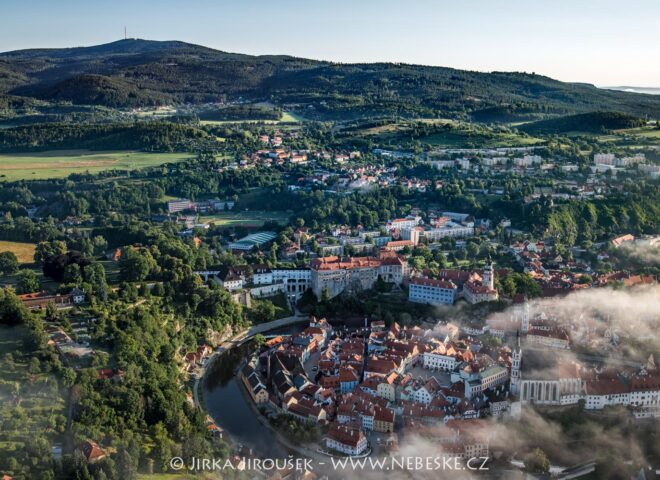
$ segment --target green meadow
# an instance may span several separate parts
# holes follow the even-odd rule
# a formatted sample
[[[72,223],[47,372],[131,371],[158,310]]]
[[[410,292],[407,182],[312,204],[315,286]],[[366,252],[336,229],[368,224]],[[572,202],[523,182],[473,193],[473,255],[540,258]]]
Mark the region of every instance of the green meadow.
[[[230,211],[220,212],[209,215],[202,215],[199,219],[201,223],[207,223],[227,227],[236,226],[255,227],[259,227],[268,221],[274,221],[282,225],[288,221],[288,213],[279,211],[259,211],[257,210],[243,211]]]
[[[57,178],[62,178],[75,173],[96,173],[113,169],[130,170],[170,163],[177,162],[190,158],[190,154],[184,153],[155,153],[131,151],[98,151],[76,150],[59,150],[33,153],[0,154],[0,180],[5,179],[10,181],[23,180]]]

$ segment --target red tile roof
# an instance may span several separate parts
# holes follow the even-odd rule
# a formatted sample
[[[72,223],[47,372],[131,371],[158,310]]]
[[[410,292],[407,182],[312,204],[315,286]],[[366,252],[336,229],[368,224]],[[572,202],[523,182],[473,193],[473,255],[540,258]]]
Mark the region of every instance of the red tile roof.
[[[413,279],[409,282],[412,284],[419,285],[428,286],[447,289],[457,289],[457,287],[451,280],[445,281],[447,280],[434,279],[418,277]]]
[[[99,447],[99,446],[95,441],[87,440],[80,445],[79,448],[82,452],[88,461],[92,461],[100,459],[105,457],[106,455],[105,451]]]
[[[360,442],[365,439],[363,432],[359,429],[349,427],[338,424],[333,424],[330,428],[328,435],[328,437],[340,443],[356,448]]]

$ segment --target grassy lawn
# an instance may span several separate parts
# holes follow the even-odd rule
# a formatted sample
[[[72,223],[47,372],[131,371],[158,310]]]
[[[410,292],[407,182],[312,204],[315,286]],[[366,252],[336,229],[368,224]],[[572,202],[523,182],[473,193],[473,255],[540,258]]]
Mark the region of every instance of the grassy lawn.
[[[30,372],[28,367],[31,356],[24,352],[24,340],[27,334],[26,330],[21,326],[11,327],[0,325],[0,356],[2,368],[0,368],[0,419],[2,423],[0,430],[0,461],[12,456],[12,450],[25,444],[37,435],[45,435],[52,443],[57,441],[65,425],[65,403],[54,375],[36,371]]]
[[[189,158],[191,154],[181,153],[154,153],[130,151],[103,151],[71,150],[58,150],[34,153],[6,154],[0,155],[0,179],[6,179],[11,181],[20,180],[56,178],[61,178],[73,173],[94,173],[113,169],[134,170],[140,168],[176,162]]]
[[[10,251],[14,253],[18,259],[19,263],[24,264],[30,264],[34,262],[34,257],[36,245],[32,243],[28,243],[5,241],[0,241],[0,252]]]
[[[300,122],[304,120],[303,117],[300,116],[292,112],[283,112],[282,116],[280,120],[282,122],[287,123]]]
[[[275,221],[284,226],[288,221],[289,216],[286,212],[278,211],[269,211],[249,210],[247,211],[231,211],[221,212],[209,215],[204,215],[200,216],[200,223],[212,223],[218,226],[233,226],[260,227],[267,221]]]

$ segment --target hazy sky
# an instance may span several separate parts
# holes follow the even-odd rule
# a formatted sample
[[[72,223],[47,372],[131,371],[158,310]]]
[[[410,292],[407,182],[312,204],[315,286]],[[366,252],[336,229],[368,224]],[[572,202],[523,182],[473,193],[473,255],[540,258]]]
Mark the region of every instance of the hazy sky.
[[[497,70],[536,72],[567,81],[582,81],[601,85],[660,86],[660,0],[279,0],[0,0],[0,51],[37,47],[64,47],[104,43],[122,38],[125,24],[130,37],[163,40],[181,40],[227,51],[255,54],[284,54],[346,62],[398,61],[486,71]]]

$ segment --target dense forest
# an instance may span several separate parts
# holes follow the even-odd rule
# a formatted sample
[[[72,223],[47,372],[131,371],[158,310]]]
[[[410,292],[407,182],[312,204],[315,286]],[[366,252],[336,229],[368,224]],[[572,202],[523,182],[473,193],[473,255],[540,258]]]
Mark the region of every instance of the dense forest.
[[[18,478],[135,479],[138,468],[165,471],[170,458],[177,455],[185,457],[228,454],[227,445],[206,433],[203,415],[189,403],[179,381],[179,351],[197,348],[197,338],[203,338],[209,329],[219,330],[238,328],[245,322],[245,314],[227,292],[213,285],[205,287],[191,268],[202,268],[212,259],[206,248],[200,249],[156,230],[146,232],[151,247],[125,247],[120,268],[121,287],[113,292],[108,286],[103,266],[93,258],[76,251],[65,252],[67,244],[61,241],[40,243],[38,251],[43,254],[44,272],[50,275],[55,262],[63,267],[60,287],[64,292],[75,286],[84,290],[90,304],[88,313],[95,318],[91,337],[97,348],[92,364],[75,370],[63,362],[54,346],[48,344],[43,321],[68,323],[70,314],[49,307],[45,313],[26,311],[11,288],[0,288],[0,325],[22,325],[28,332],[23,352],[33,357],[32,374],[56,374],[61,380],[53,384],[51,395],[62,394],[69,398],[69,421],[61,417],[54,418],[60,433],[66,429],[74,445],[92,437],[102,445],[113,445],[113,456],[89,465],[78,455],[66,455],[62,460],[53,457],[45,432],[36,433],[33,442],[18,447],[10,460],[0,459],[0,468],[11,471]],[[10,406],[11,415],[3,420],[3,430],[12,431],[18,428],[13,422],[26,414],[20,405]],[[100,368],[109,364],[122,375],[120,381],[99,376]],[[139,282],[157,282],[152,290]],[[11,361],[4,368],[14,368]]]
[[[140,88],[121,78],[113,78],[100,75],[91,75],[87,74],[72,77],[34,92],[34,97],[59,102],[70,102],[74,104],[95,105],[102,105],[110,107],[129,107],[164,104],[172,101],[172,97],[165,93],[155,92]]]
[[[205,131],[188,125],[169,122],[125,122],[110,124],[40,124],[0,130],[0,152],[36,151],[54,149],[72,149],[115,150],[120,149],[154,151],[189,151],[201,148],[201,145],[208,145],[211,149],[216,141]]]

